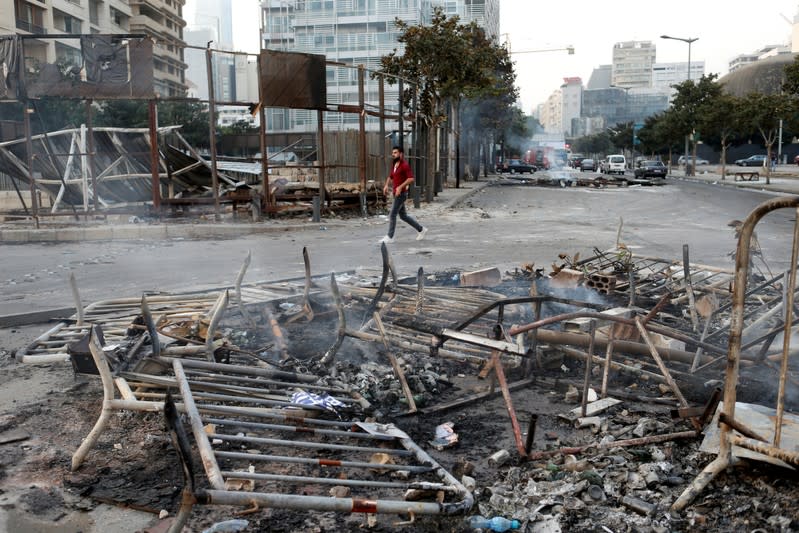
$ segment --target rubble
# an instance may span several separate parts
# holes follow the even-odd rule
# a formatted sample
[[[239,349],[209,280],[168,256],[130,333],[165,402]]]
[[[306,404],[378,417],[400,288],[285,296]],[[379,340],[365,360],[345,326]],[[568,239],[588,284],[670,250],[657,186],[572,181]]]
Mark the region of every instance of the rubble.
[[[635,255],[622,247],[581,260],[566,256],[554,277],[531,269],[509,274],[493,286],[453,286],[451,273],[398,278],[383,247],[384,263],[380,278],[348,274],[313,277],[305,249],[306,276],[298,280],[243,284],[248,258],[230,286],[199,293],[145,295],[142,299],[116,299],[82,306],[76,287],[77,316],[59,323],[16,354],[26,363],[72,361],[74,372],[102,377],[104,399],[97,424],[73,457],[74,474],[105,455],[135,453],[124,439],[119,450],[103,439],[111,413],[165,412],[173,393],[175,413],[182,411],[189,421],[171,420],[174,442],[181,443],[180,426],[194,437],[168,454],[183,467],[183,496],[164,508],[188,522],[194,505],[217,504],[319,512],[411,514],[417,528],[416,515],[475,514],[516,518],[526,531],[593,530],[599,522],[610,531],[675,531],[700,527],[731,531],[751,520],[747,527],[792,527],[795,521],[742,494],[737,502],[748,510],[730,514],[708,509],[726,505],[723,488],[742,483],[725,467],[749,456],[775,464],[760,467],[757,485],[771,487],[793,479],[785,467],[797,463],[793,395],[784,395],[797,381],[789,364],[790,338],[771,348],[783,331],[781,313],[794,307],[795,273],[781,274],[729,293],[734,271]],[[748,386],[764,384],[770,398],[726,403],[732,369],[747,378],[740,386],[744,397]],[[122,435],[132,430],[135,416],[120,420]],[[765,417],[765,424],[755,423],[753,410]],[[712,453],[722,458],[704,470]]]

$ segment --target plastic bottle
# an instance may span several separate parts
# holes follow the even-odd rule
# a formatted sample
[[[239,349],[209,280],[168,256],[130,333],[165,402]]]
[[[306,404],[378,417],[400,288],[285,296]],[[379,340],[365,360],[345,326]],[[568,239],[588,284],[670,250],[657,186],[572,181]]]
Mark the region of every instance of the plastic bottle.
[[[483,529],[498,532],[502,532],[514,529],[519,529],[521,524],[518,520],[510,520],[503,517],[494,517],[490,519],[477,515],[469,518],[468,521],[469,526],[475,529]]]
[[[246,528],[249,524],[248,520],[236,519],[221,521],[204,530],[203,533],[235,533],[241,531]]]

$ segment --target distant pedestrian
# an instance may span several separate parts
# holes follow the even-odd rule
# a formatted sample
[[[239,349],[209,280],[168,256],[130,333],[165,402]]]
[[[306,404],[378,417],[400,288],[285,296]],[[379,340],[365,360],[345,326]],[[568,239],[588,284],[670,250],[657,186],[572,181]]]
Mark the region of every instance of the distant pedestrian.
[[[776,170],[777,162],[777,157],[776,155],[772,155],[771,158],[771,169],[770,167],[771,172],[774,172]]]
[[[398,216],[417,231],[416,241],[424,238],[428,228],[422,226],[412,217],[408,214],[405,208],[409,187],[415,180],[409,164],[404,158],[404,150],[396,145],[392,150],[392,168],[383,189],[384,195],[388,196],[389,185],[394,198],[389,217],[389,227],[387,235],[380,240],[381,243],[393,243],[397,216]]]

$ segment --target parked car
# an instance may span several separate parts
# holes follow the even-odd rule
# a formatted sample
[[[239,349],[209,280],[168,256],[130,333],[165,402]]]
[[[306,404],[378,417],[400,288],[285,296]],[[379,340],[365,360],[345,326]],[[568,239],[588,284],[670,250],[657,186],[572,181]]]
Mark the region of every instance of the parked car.
[[[740,159],[735,161],[735,165],[748,167],[751,166],[756,166],[760,167],[764,166],[767,160],[767,156],[764,154],[757,154],[744,159]]]
[[[705,159],[698,157],[697,156],[696,161],[694,166],[703,165],[708,165],[709,161]],[[685,156],[680,156],[678,160],[678,165],[682,166],[685,165],[686,160]],[[687,161],[691,161],[693,160],[693,156],[689,156]]]
[[[581,172],[586,171],[592,171],[592,172],[597,170],[597,163],[594,159],[588,158],[583,158],[579,164],[579,168]]]
[[[580,169],[580,163],[585,157],[585,155],[578,153],[568,155],[567,164],[569,166],[576,169]]]
[[[626,159],[624,155],[620,155],[611,155],[606,158],[602,166],[602,172],[607,174],[611,174],[615,173],[623,175],[625,173],[626,165]]]
[[[537,171],[537,167],[533,165],[524,162],[518,159],[511,159],[497,167],[497,172],[507,172],[512,174],[521,173],[533,173]]]
[[[646,178],[648,177],[665,178],[667,173],[667,168],[661,161],[651,160],[638,161],[637,169],[635,167],[634,174],[636,178]]]

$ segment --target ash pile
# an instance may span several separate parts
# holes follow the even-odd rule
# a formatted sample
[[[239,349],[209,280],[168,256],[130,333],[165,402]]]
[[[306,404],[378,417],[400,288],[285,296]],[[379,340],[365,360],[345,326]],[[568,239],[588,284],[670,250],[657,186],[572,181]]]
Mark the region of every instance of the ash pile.
[[[742,302],[733,301],[735,270],[690,263],[687,248],[682,261],[636,256],[623,246],[582,259],[562,254],[549,270],[526,264],[503,274],[497,269],[397,275],[387,248],[382,245],[383,269],[371,276],[353,272],[312,277],[309,253],[304,249],[305,279],[243,284],[249,256],[231,286],[207,293],[146,295],[141,299],[109,300],[88,305],[16,354],[22,362],[71,361],[75,372],[101,376],[105,400],[99,420],[73,457],[72,470],[102,458],[94,448],[108,423],[102,418],[116,411],[163,412],[175,446],[168,456],[183,466],[182,496],[176,494],[168,517],[174,529],[200,521],[194,505],[244,506],[250,526],[266,527],[280,511],[317,511],[320,525],[433,531],[477,514],[512,519],[525,531],[687,531],[702,527],[723,531],[748,529],[787,530],[797,527],[793,467],[797,462],[796,369],[783,363],[790,345],[780,341],[786,308],[792,310],[796,275],[752,273]],[[722,401],[734,342],[738,393],[733,417]],[[727,452],[741,468],[705,472]]]

